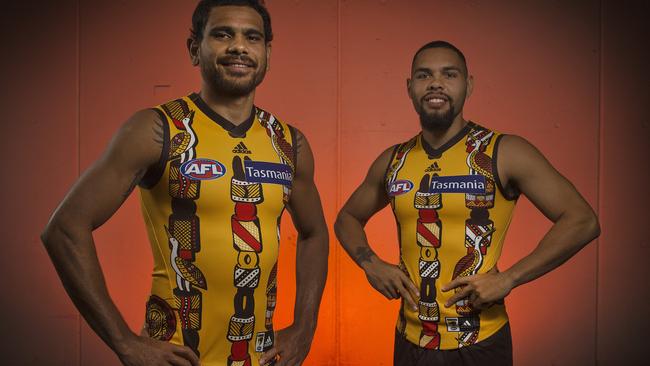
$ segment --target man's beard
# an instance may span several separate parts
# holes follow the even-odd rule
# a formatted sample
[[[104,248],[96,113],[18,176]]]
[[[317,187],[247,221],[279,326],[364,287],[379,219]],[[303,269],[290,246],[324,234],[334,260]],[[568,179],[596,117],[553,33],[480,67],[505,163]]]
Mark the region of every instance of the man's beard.
[[[201,64],[201,70],[204,78],[210,85],[213,90],[220,94],[236,97],[246,96],[252,92],[264,79],[266,72],[266,66],[262,64],[258,71],[252,75],[248,75],[244,77],[240,77],[227,75],[227,71],[216,67],[212,64]],[[257,67],[256,62],[254,67]]]
[[[454,120],[456,116],[451,100],[449,100],[450,107],[446,112],[440,113],[435,113],[427,114],[421,107],[418,111],[420,118],[421,127],[425,130],[430,131],[442,131],[446,130],[450,127]]]

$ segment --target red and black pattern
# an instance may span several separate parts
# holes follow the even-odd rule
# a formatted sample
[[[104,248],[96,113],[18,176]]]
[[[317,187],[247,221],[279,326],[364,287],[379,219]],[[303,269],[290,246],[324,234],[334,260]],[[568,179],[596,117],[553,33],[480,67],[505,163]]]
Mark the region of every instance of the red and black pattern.
[[[415,136],[406,142],[396,146],[392,156],[391,161],[384,177],[384,187],[387,194],[392,183],[396,181],[399,171],[403,168],[408,154],[416,145],[418,136]],[[406,319],[404,306],[404,302],[402,301],[398,320],[397,329],[400,335],[404,336],[406,331]],[[399,267],[406,276],[410,278],[410,275],[401,255]],[[389,195],[390,199],[391,208],[395,210],[395,197]],[[401,238],[401,224],[397,221],[398,237]],[[400,239],[400,253],[402,243]]]
[[[281,163],[288,165],[290,168],[293,176],[295,175],[296,161],[296,155],[293,146],[287,141],[285,128],[283,126],[273,115],[257,107],[257,115],[261,124],[266,130],[268,135],[271,139],[272,146],[280,158]],[[283,186],[283,201],[287,204],[291,191],[291,187]]]
[[[255,303],[254,292],[260,283],[261,271],[259,264],[259,255],[263,249],[261,232],[259,219],[257,215],[257,205],[263,202],[262,184],[247,182],[242,161],[239,156],[235,156],[232,163],[233,175],[231,182],[231,199],[235,202],[234,213],[231,219],[231,224],[233,235],[233,247],[238,253],[238,261],[234,269],[234,285],[237,289],[234,301],[234,313],[231,318],[226,338],[232,343],[231,352],[227,362],[228,366],[251,366],[251,357],[249,353],[249,343],[253,337],[255,321]]]
[[[172,337],[176,330],[176,318],[173,310],[169,304],[163,299],[157,296],[151,295],[146,305],[146,310],[145,323],[148,334],[151,338],[162,341],[169,341]]]
[[[418,211],[418,217],[416,225],[416,242],[420,248],[419,269],[419,275],[421,280],[418,318],[421,322],[422,326],[419,343],[420,347],[428,349],[440,349],[440,334],[438,330],[440,315],[439,305],[436,299],[436,282],[440,274],[440,263],[438,257],[438,249],[441,245],[442,233],[442,223],[439,218],[438,211],[442,206],[442,195],[438,193],[431,193],[429,188],[430,180],[429,174],[425,174],[420,181],[420,186],[414,197],[414,206]]]
[[[485,192],[481,194],[465,194],[465,206],[470,209],[470,216],[465,222],[465,246],[468,252],[455,265],[452,279],[464,276],[470,276],[476,274],[483,265],[483,260],[491,243],[493,233],[495,229],[493,221],[489,217],[489,209],[494,207],[495,188],[494,175],[492,171],[492,159],[485,152],[491,141],[494,133],[480,126],[474,126],[469,133],[466,141],[467,163],[470,175],[481,175],[485,177]],[[460,331],[457,339],[459,347],[463,347],[476,343],[479,336],[480,312],[472,307],[468,299],[462,299],[455,304],[456,311],[466,322],[478,325],[471,329]],[[457,287],[456,292],[461,290]]]
[[[272,332],[273,328],[273,317],[277,299],[277,261],[271,270],[270,274],[268,279],[266,292],[267,302],[265,322],[265,326],[267,330]]]
[[[177,286],[173,291],[182,331],[184,344],[190,348],[199,356],[199,331],[201,327],[202,295],[199,289],[207,289],[207,283],[203,274],[193,263],[201,247],[200,236],[200,221],[196,213],[196,201],[200,196],[200,180],[191,179],[181,174],[180,166],[184,163],[195,158],[198,139],[192,128],[194,113],[183,99],[179,99],[165,104],[161,107],[173,124],[180,132],[171,139],[169,159],[171,160],[169,167],[169,193],[171,197],[172,213],[169,217],[167,232],[171,251],[171,262],[176,274],[176,282]]]

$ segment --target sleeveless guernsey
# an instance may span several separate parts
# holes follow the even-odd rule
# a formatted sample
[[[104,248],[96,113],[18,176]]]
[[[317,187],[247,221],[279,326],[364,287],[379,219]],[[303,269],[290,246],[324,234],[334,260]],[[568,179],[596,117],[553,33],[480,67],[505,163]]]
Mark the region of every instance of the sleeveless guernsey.
[[[262,109],[254,108],[248,120],[237,127],[211,110],[196,93],[154,108],[166,124],[162,161],[156,169],[150,169],[141,185],[141,206],[150,239],[154,260],[151,295],[147,304],[145,326],[150,337],[190,347],[199,355],[203,366],[229,365],[236,366],[258,365],[259,356],[274,345],[272,320],[276,298],[276,272],[280,219],[290,194],[296,158],[292,145],[294,140],[293,129]]]
[[[470,345],[485,339],[499,330],[508,320],[504,304],[496,304],[482,311],[474,310],[465,299],[447,308],[443,305],[452,296],[454,291],[443,293],[438,289],[456,277],[484,273],[495,267],[500,256],[504,237],[510,223],[517,195],[513,192],[504,193],[498,178],[496,166],[497,144],[502,135],[470,122],[455,137],[438,149],[431,148],[423,139],[421,134],[395,147],[385,178],[385,185],[397,223],[400,248],[400,267],[420,290],[419,310],[413,311],[402,303],[397,324],[397,331],[409,341],[424,348],[448,350]]]

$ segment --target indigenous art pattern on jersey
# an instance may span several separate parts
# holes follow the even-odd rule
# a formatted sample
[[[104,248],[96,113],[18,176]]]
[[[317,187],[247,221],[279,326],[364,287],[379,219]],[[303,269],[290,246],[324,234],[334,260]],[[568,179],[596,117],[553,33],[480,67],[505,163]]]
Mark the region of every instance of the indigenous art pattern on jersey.
[[[146,329],[151,338],[162,341],[169,341],[176,330],[176,317],[174,311],[166,301],[155,295],[151,295],[147,303],[145,319]]]
[[[201,328],[202,306],[202,295],[199,289],[207,290],[207,283],[201,270],[193,264],[197,254],[201,250],[200,233],[200,221],[196,213],[196,206],[195,202],[200,196],[201,180],[191,178],[181,172],[181,166],[195,158],[198,139],[192,127],[195,112],[190,110],[188,104],[182,98],[162,105],[162,108],[174,125],[181,131],[172,138],[170,148],[169,194],[172,198],[172,213],[169,218],[169,228],[166,228],[171,253],[170,262],[176,274],[176,282],[177,286],[173,291],[180,320],[184,343],[198,355],[200,355],[198,347],[200,341],[198,332]]]
[[[492,138],[493,132],[477,126],[469,132],[466,142],[468,155],[467,162],[470,175],[481,175],[485,177],[486,182],[484,194],[465,193],[465,206],[470,209],[470,217],[465,222],[465,245],[468,253],[458,261],[454,269],[453,279],[459,277],[475,275],[483,264],[483,258],[487,253],[488,248],[491,244],[492,234],[495,230],[494,222],[489,219],[489,209],[494,207],[495,182],[492,172],[492,158],[484,153]],[[470,324],[475,326],[465,327],[459,334],[457,338],[459,348],[476,343],[479,336],[479,311],[473,308],[467,299],[462,299],[455,304],[457,313],[462,317],[458,319],[458,324]],[[461,291],[461,287],[456,287],[455,292]]]
[[[232,161],[231,198],[235,205],[231,221],[233,237],[233,247],[238,253],[233,277],[236,290],[234,301],[235,308],[228,327],[227,340],[232,342],[231,353],[228,359],[228,366],[251,366],[249,343],[253,337],[255,322],[255,300],[254,293],[260,282],[259,254],[263,249],[259,218],[257,214],[257,205],[262,203],[264,199],[262,183],[248,181],[244,169],[246,162],[250,162],[250,157],[235,156]],[[289,166],[293,177],[295,166],[293,148],[286,140],[282,126],[269,113],[258,109],[258,118],[266,130],[281,161]],[[266,288],[267,306],[265,321],[266,332],[258,333],[255,338],[255,352],[264,352],[272,348],[274,341],[274,332],[272,326],[272,318],[276,303],[277,261],[270,273]],[[290,194],[290,186],[283,185],[283,201],[287,204]],[[238,145],[242,154],[246,154],[246,149]],[[277,233],[279,242],[279,220]]]
[[[250,118],[236,125],[214,112],[197,93],[158,106],[154,109],[163,122],[163,152],[159,164],[148,171],[140,186],[141,205],[154,258],[151,294],[147,306],[145,327],[150,337],[190,347],[205,365],[242,366],[257,366],[260,355],[274,346],[273,318],[277,297],[277,260],[280,238],[280,219],[289,200],[296,166],[295,134],[292,128],[262,109],[252,106]]]
[[[472,122],[448,143],[437,150],[423,146],[422,134],[396,146],[385,175],[385,188],[397,221],[400,244],[400,268],[419,288],[420,296],[416,312],[405,307],[403,300],[397,323],[397,332],[425,349],[455,349],[473,344],[496,332],[508,319],[502,302],[487,311],[487,318],[482,320],[480,311],[473,308],[465,298],[448,308],[441,305],[459,289],[442,294],[439,287],[455,278],[482,273],[496,265],[503,241],[503,235],[510,221],[515,198],[505,198],[497,189],[496,176],[493,172],[495,166],[492,156],[495,152],[497,134]],[[500,207],[496,219],[503,231],[499,234],[496,252],[489,257],[489,267],[483,268],[497,228],[490,216],[498,193]],[[484,323],[489,333],[479,335]]]

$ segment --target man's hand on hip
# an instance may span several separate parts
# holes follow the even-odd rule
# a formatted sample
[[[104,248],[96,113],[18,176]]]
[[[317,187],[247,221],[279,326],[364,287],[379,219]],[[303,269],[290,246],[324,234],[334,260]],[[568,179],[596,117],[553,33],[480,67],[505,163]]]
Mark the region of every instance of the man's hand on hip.
[[[314,333],[314,329],[306,329],[295,324],[280,330],[275,333],[274,347],[263,354],[260,360],[260,365],[264,365],[277,358],[278,360],[275,366],[301,366],[310,349]]]
[[[449,298],[445,304],[446,307],[450,307],[455,303],[463,299],[468,299],[470,304],[476,309],[484,309],[493,305],[494,303],[503,299],[508,295],[514,286],[513,282],[505,272],[499,272],[495,267],[486,273],[462,277],[458,277],[442,287],[440,291],[446,292],[459,287],[459,291]]]
[[[117,352],[122,363],[126,366],[200,366],[199,359],[195,353],[189,348],[185,346],[181,346],[166,342],[155,340],[145,336],[135,336],[125,347]]]
[[[413,283],[398,266],[385,262],[374,255],[371,260],[363,264],[363,268],[369,282],[373,287],[387,298],[392,299],[403,298],[412,310],[417,310],[417,302],[419,298],[419,291]]]

